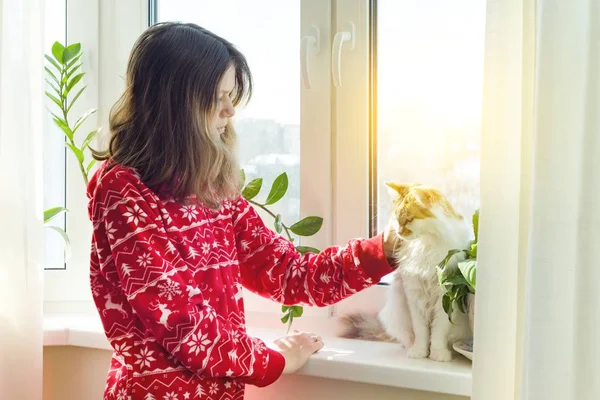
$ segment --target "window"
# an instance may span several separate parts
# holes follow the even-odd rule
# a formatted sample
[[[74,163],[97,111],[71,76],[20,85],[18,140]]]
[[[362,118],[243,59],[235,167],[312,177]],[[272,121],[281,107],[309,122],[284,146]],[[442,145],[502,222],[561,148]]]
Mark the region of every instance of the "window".
[[[50,114],[45,112],[44,119],[44,127],[43,144],[44,158],[43,162],[44,168],[44,209],[66,206],[66,150],[63,132],[54,123]],[[44,52],[50,55],[53,42],[58,41],[64,44],[66,40],[67,30],[66,12],[67,0],[47,0],[45,4],[45,35]],[[64,241],[58,233],[46,228],[45,237],[45,269],[65,269],[64,248]],[[66,229],[66,214],[52,220],[51,224]],[[49,99],[45,98],[46,106],[50,108],[57,107]],[[50,89],[48,85],[46,90]]]
[[[372,217],[378,229],[384,227],[391,210],[384,182],[390,180],[427,184],[440,188],[450,199],[452,203],[469,215],[479,206],[479,147],[481,128],[481,105],[483,90],[483,61],[485,10],[484,2],[473,0],[454,2],[431,0],[378,0],[377,5],[376,70],[378,83],[376,105],[377,130],[375,151],[377,179],[372,189],[377,192],[377,211]]]
[[[288,192],[281,201],[270,207],[273,212],[281,214],[283,222],[289,225],[300,219],[300,65],[298,61],[300,22],[300,0],[263,0],[259,2],[243,0],[214,1],[209,0],[170,0],[157,2],[157,21],[179,21],[195,23],[219,35],[235,44],[246,57],[252,71],[255,85],[253,97],[248,106],[238,109],[235,124],[238,133],[241,165],[245,172],[247,182],[258,177],[263,178],[263,188],[256,200],[264,202],[271,184],[279,174],[286,171],[289,181]],[[265,221],[269,221],[270,217],[266,216]]]
[[[382,183],[386,180],[416,181],[441,187],[467,215],[478,205],[480,111],[483,67],[484,5],[475,0],[453,2],[405,0],[346,0],[337,2],[321,0],[238,0],[214,1],[179,0],[126,3],[100,2],[98,10],[90,9],[83,0],[61,0],[77,18],[69,21],[69,42],[82,41],[89,97],[81,99],[83,108],[98,108],[97,119],[89,123],[108,131],[108,112],[122,91],[122,75],[133,42],[149,24],[171,20],[196,23],[230,40],[246,55],[255,79],[255,94],[248,106],[237,109],[236,126],[239,136],[240,158],[248,180],[263,177],[262,201],[275,177],[285,171],[289,178],[288,194],[271,209],[281,214],[286,224],[312,214],[324,217],[324,226],[316,236],[302,239],[302,244],[320,248],[332,244],[344,244],[349,238],[366,237],[381,230],[390,213],[390,203]],[[56,160],[62,157],[61,169],[46,174],[47,204],[66,203],[69,210],[66,227],[75,237],[69,269],[47,275],[46,298],[90,301],[88,284],[89,224],[79,175],[65,164],[62,137],[59,133],[46,151]],[[46,263],[63,267],[60,237],[48,245],[59,260]],[[249,310],[277,309],[277,304],[256,302]],[[63,14],[63,32],[47,34],[49,43],[67,33]],[[58,24],[57,6],[52,6],[52,24]],[[341,39],[341,47],[335,47],[336,38]],[[72,274],[66,282],[63,275]]]
[[[479,178],[481,121],[485,24],[485,2],[474,0],[451,2],[435,0],[378,0],[376,4],[376,35],[372,40],[376,64],[373,68],[377,79],[375,107],[376,129],[373,133],[372,166],[375,178],[371,185],[373,206],[370,225],[375,232],[384,228],[391,212],[391,205],[384,181],[394,181],[420,183],[438,187],[468,219],[479,205]]]

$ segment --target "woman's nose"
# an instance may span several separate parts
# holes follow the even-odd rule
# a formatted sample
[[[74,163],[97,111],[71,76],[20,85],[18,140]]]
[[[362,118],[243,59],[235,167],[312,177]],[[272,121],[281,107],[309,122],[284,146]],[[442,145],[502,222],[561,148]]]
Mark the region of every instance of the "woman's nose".
[[[222,111],[222,117],[225,118],[230,118],[234,116],[235,114],[235,109],[231,101],[228,101]]]

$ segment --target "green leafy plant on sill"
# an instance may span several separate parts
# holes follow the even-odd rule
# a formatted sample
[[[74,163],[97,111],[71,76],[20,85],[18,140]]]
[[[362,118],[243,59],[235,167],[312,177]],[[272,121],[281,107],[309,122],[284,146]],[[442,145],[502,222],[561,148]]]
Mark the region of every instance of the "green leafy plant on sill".
[[[479,215],[479,210],[476,210],[472,217],[472,222],[474,237],[467,249],[454,249],[450,250],[445,258],[441,261],[437,267],[437,271],[439,283],[444,290],[442,301],[443,307],[451,322],[454,307],[457,307],[462,313],[467,314],[467,299],[469,294],[475,294],[476,288],[477,251]],[[448,266],[451,259],[455,256],[459,256],[461,252],[465,255],[465,259],[457,263],[457,267],[451,268]]]
[[[99,130],[94,130],[88,133],[78,146],[75,140],[76,135],[85,121],[98,110],[90,109],[77,118],[74,123],[69,122],[71,109],[85,90],[86,86],[78,87],[78,84],[85,75],[81,70],[82,62],[81,43],[76,43],[66,46],[56,41],[51,48],[51,54],[44,55],[47,62],[45,67],[46,81],[50,89],[44,93],[57,107],[56,112],[49,110],[55,124],[61,129],[65,136],[65,144],[75,157],[85,185],[87,186],[89,174],[96,161],[86,161],[85,152],[91,142],[96,136]],[[49,225],[50,221],[68,210],[63,207],[54,207],[44,211],[44,225],[58,232],[65,241],[65,259],[68,260],[70,255],[70,242],[67,234],[63,229]]]
[[[309,216],[289,226],[282,221],[282,216],[271,211],[267,206],[273,205],[283,198],[287,191],[288,187],[288,177],[285,172],[279,175],[274,181],[265,202],[261,203],[254,199],[260,193],[263,183],[263,178],[258,178],[254,179],[247,184],[244,170],[241,170],[242,192],[242,196],[251,204],[255,207],[263,210],[273,218],[274,227],[276,232],[280,234],[284,232],[290,242],[294,242],[293,234],[306,237],[316,234],[322,228],[323,218],[316,216]],[[303,312],[303,307],[298,305],[287,306],[283,304],[281,322],[288,325],[288,333],[292,325],[294,319],[302,316]],[[303,246],[294,246],[302,255],[309,252],[318,253],[321,251],[313,247]]]

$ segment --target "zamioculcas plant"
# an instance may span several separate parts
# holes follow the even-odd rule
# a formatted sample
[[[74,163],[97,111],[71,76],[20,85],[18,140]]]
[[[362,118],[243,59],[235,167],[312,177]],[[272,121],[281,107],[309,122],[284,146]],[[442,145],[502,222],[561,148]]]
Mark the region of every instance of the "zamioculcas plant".
[[[51,53],[44,56],[47,61],[45,68],[46,78],[49,89],[44,93],[56,106],[54,110],[49,110],[54,122],[64,133],[65,144],[75,157],[84,182],[87,185],[90,172],[96,160],[87,161],[85,151],[99,131],[95,130],[87,133],[83,140],[78,141],[81,127],[88,117],[96,112],[96,109],[91,109],[85,112],[72,122],[71,112],[72,108],[87,87],[78,85],[85,74],[81,69],[82,64],[81,59],[82,55],[80,42],[65,46],[56,41],[52,46]],[[48,225],[51,220],[67,210],[63,207],[54,207],[44,211],[44,225],[60,233],[65,241],[66,249],[66,259],[68,260],[70,252],[70,244],[67,232],[57,227]]]

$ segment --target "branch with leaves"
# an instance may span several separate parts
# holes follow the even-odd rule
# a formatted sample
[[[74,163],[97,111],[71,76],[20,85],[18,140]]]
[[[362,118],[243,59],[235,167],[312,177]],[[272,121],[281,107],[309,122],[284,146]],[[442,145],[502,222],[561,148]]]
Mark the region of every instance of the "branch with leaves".
[[[78,146],[74,137],[88,118],[98,110],[90,109],[77,118],[74,123],[70,122],[71,110],[79,98],[85,92],[86,86],[78,87],[79,83],[85,74],[81,70],[82,63],[81,59],[82,55],[80,42],[65,46],[58,42],[54,42],[50,54],[46,54],[45,58],[48,62],[45,67],[46,79],[50,89],[44,93],[57,107],[56,111],[49,110],[55,124],[61,129],[65,136],[65,144],[75,156],[85,185],[87,185],[90,172],[96,161],[86,161],[85,151],[96,136],[99,130],[94,130],[88,133]],[[46,226],[60,233],[65,241],[67,254],[70,250],[69,240],[66,232],[60,228],[47,225],[51,220],[67,210],[63,207],[56,207],[44,211],[44,222]]]
[[[290,242],[294,242],[295,240],[292,234],[305,237],[314,235],[322,228],[323,218],[315,216],[308,216],[291,225],[286,225],[282,220],[281,214],[276,214],[267,207],[276,203],[283,198],[287,191],[288,187],[288,177],[285,172],[279,175],[274,181],[264,203],[257,202],[255,198],[261,191],[263,183],[263,178],[255,178],[246,185],[246,179],[244,171],[241,171],[242,191],[242,196],[251,204],[256,208],[261,209],[271,216],[274,220],[274,228],[276,232],[280,234],[284,232]],[[282,308],[283,315],[281,318],[282,323],[288,324],[288,333],[292,325],[294,318],[298,318],[302,316],[303,312],[303,307],[298,305],[288,306],[283,305]],[[294,246],[302,254],[310,252],[318,254],[321,251],[313,247],[305,246]]]
[[[73,96],[69,96],[85,74],[81,70],[82,62],[80,62],[82,55],[80,42],[66,47],[56,41],[52,48],[52,56],[46,55],[46,60],[50,63],[45,68],[47,75],[46,81],[54,93],[46,91],[46,96],[54,102],[58,108],[58,114],[50,112],[56,125],[64,132],[66,139],[66,145],[76,157],[81,174],[85,184],[88,184],[88,176],[95,163],[95,159],[86,164],[85,159],[85,151],[97,134],[98,130],[90,131],[79,146],[75,143],[75,135],[87,118],[96,112],[96,109],[91,109],[82,114],[73,124],[69,122],[70,111],[77,100],[84,92],[87,86],[81,87]]]

